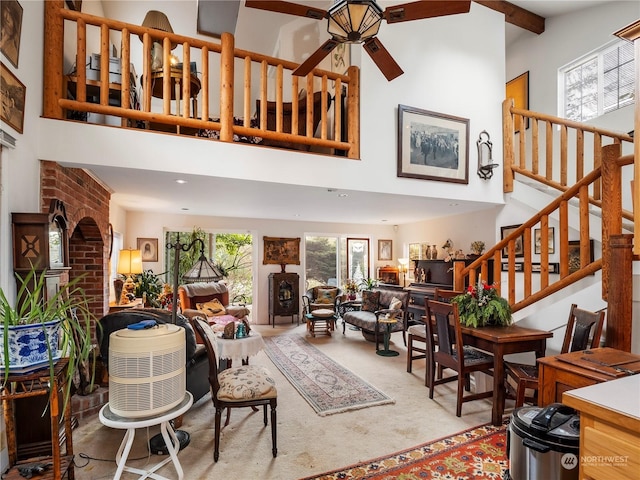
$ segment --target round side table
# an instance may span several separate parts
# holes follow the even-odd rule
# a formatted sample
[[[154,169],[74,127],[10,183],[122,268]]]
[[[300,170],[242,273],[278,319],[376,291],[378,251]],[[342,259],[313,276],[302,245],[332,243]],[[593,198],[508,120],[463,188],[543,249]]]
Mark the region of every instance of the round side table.
[[[399,321],[395,318],[380,318],[378,321],[383,324],[386,325],[386,329],[384,333],[384,350],[377,350],[376,353],[381,356],[391,357],[392,356],[399,356],[399,351],[390,350],[389,346],[391,331],[391,326]]]
[[[99,413],[99,418],[102,424],[109,427],[119,429],[127,429],[116,455],[116,462],[118,466],[113,478],[115,480],[119,480],[124,471],[139,474],[141,479],[146,478],[152,478],[158,480],[170,480],[154,472],[169,462],[173,462],[179,480],[184,479],[184,472],[178,459],[177,454],[180,448],[180,444],[170,421],[186,412],[191,406],[193,402],[193,395],[187,391],[181,403],[167,412],[157,416],[138,418],[127,418],[114,414],[111,410],[108,403],[103,406]],[[136,428],[143,428],[156,425],[160,425],[162,436],[168,449],[169,457],[145,470],[127,466],[126,462],[134,440]]]

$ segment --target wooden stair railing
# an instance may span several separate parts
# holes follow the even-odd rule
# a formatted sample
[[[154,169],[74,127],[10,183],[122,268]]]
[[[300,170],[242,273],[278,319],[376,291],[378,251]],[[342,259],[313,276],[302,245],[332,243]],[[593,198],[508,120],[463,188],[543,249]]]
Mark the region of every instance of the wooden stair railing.
[[[45,1],[45,35],[47,39],[44,57],[44,117],[65,120],[67,111],[88,112],[122,118],[121,126],[126,127],[135,121],[218,131],[221,141],[232,142],[234,135],[260,137],[271,140],[331,149],[351,159],[359,159],[359,69],[351,66],[345,75],[316,69],[302,79],[290,74],[299,64],[235,48],[232,34],[223,34],[219,44],[65,9],[63,0]],[[172,44],[182,51],[181,99],[191,99],[190,64],[194,54],[199,52],[201,73],[200,108],[198,112],[192,111],[189,101],[183,101],[179,112],[171,112],[172,83],[171,74],[176,72],[170,62]],[[75,99],[68,99],[65,89],[64,58],[87,59],[87,38],[100,38],[100,77],[99,81],[87,80],[84,61],[79,62],[73,77],[76,86]],[[291,96],[293,109],[291,134],[284,131],[279,120],[274,130],[266,129],[266,112],[262,112],[260,125],[256,127],[251,124],[256,99],[266,106],[269,92],[275,92],[276,118],[281,118],[285,94]],[[143,51],[140,110],[131,105],[130,74],[132,36],[142,38]],[[159,71],[151,71],[151,51],[154,41],[163,44],[163,60],[162,81],[162,112],[152,111],[152,90],[151,77]],[[109,45],[120,39],[122,84],[109,83]],[[322,109],[318,139],[313,135],[313,93],[321,91]],[[64,52],[64,33],[75,30],[75,51]],[[88,87],[99,88],[99,103],[87,102]],[[109,96],[114,91],[120,92],[118,106],[109,105]],[[298,103],[307,102],[305,118],[298,118]],[[242,86],[235,88],[236,68],[241,68]],[[298,122],[306,122],[306,135],[300,135],[297,128]],[[299,86],[305,86],[308,95],[302,100],[298,99]],[[219,103],[219,115],[210,114],[211,104]],[[330,101],[334,101],[334,114],[332,119],[327,112]],[[212,73],[220,70],[218,88]],[[276,71],[275,80],[269,77],[270,68]],[[343,99],[345,100],[346,122],[342,113]],[[240,111],[234,114],[235,104],[242,104]],[[235,117],[243,118],[241,125],[235,125]],[[219,98],[214,97],[219,88]],[[212,115],[220,120],[211,120]]]

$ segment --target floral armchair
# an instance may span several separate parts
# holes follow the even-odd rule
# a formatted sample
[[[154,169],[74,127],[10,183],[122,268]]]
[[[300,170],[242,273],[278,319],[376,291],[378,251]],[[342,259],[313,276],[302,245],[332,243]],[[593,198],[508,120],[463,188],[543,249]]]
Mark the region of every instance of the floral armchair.
[[[330,309],[336,312],[338,303],[342,297],[342,293],[341,289],[335,286],[324,285],[320,285],[309,289],[302,298],[303,304],[303,314],[308,314],[315,310],[322,309]]]

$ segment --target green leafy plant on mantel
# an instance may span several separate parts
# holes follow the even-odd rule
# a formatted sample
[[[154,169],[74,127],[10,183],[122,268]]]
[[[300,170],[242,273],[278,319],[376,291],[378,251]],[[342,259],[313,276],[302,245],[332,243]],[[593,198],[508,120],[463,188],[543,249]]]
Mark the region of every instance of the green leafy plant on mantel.
[[[451,301],[458,306],[460,321],[463,325],[470,327],[481,327],[491,325],[502,326],[510,325],[512,321],[511,312],[511,308],[507,300],[499,295],[494,285],[484,283],[479,280],[476,286],[470,285],[464,294],[454,297]]]
[[[13,338],[13,330],[26,325],[40,326],[38,330],[44,333],[50,378],[53,384],[55,365],[58,357],[68,358],[63,397],[65,408],[74,390],[81,394],[87,394],[94,390],[95,363],[89,361],[94,352],[91,342],[91,324],[98,325],[88,306],[88,300],[82,288],[78,286],[82,276],[76,277],[60,287],[56,293],[45,300],[46,286],[46,271],[37,271],[33,268],[23,277],[16,273],[18,286],[17,297],[21,301],[10,302],[4,291],[0,288],[0,320],[3,326],[0,337],[1,363],[5,375],[0,385],[4,386],[9,378],[11,366],[10,350],[15,351],[7,340]],[[60,321],[59,343],[55,345],[50,337],[48,325]],[[74,384],[74,376],[80,372],[80,385]],[[19,355],[23,352],[18,348]]]

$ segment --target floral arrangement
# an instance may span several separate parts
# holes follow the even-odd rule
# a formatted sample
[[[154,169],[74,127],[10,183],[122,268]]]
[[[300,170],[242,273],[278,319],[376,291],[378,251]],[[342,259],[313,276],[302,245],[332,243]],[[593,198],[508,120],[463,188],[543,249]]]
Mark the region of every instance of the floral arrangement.
[[[511,308],[507,300],[500,296],[498,294],[495,284],[488,284],[479,279],[476,286],[470,285],[465,293],[453,298],[451,302],[458,305],[460,320],[463,325],[470,327],[480,327],[490,325],[511,325]]]
[[[167,282],[163,286],[163,292],[158,296],[158,300],[161,308],[169,310],[172,309],[173,295],[173,290],[171,286]]]
[[[478,255],[482,254],[485,248],[485,243],[482,241],[475,241],[471,243],[471,250],[474,254]]]
[[[347,279],[343,287],[346,293],[355,294],[359,290],[358,285],[355,281],[351,279]]]

